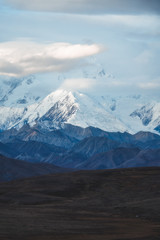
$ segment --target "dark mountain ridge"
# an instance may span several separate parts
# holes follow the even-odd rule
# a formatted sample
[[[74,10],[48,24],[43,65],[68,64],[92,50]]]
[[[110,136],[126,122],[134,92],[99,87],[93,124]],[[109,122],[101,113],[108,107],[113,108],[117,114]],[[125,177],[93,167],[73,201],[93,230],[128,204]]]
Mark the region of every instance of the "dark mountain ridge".
[[[60,129],[55,129],[49,130],[38,125],[38,124],[32,127],[27,124],[18,130],[12,129],[0,133],[0,139],[2,143],[0,145],[0,153],[8,157],[35,163],[43,162],[59,166],[59,167],[81,169],[101,169],[143,166],[159,166],[160,158],[159,159],[160,140],[160,136],[156,134],[148,132],[139,132],[133,135],[126,132],[122,133],[118,132],[107,132],[97,128],[92,127],[84,128],[77,127],[69,124]]]
[[[54,164],[40,163],[30,163],[25,161],[14,159],[8,158],[2,155],[0,155],[0,181],[10,181],[16,179],[28,178],[30,177],[44,175],[56,173],[61,172],[71,171],[71,169],[69,170],[52,165]]]

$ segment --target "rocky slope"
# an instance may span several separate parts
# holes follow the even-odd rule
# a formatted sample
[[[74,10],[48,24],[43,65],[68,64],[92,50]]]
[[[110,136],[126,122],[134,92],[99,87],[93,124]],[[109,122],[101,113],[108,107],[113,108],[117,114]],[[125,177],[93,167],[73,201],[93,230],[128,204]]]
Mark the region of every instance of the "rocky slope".
[[[62,167],[80,169],[100,169],[143,166],[159,166],[160,162],[159,150],[160,148],[160,136],[156,134],[148,132],[139,132],[133,135],[128,133],[112,132],[107,132],[100,129],[91,127],[85,128],[76,127],[71,125],[67,126],[67,124],[64,129],[58,129],[48,130],[40,127],[39,125],[32,127],[25,125],[19,130],[8,130],[0,133],[0,153],[8,157],[14,158],[36,163],[42,162],[49,163]]]

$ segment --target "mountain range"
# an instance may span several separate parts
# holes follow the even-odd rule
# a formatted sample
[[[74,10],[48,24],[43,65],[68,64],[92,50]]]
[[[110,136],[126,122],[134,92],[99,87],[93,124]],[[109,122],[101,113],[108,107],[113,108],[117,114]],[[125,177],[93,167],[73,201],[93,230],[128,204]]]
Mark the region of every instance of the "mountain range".
[[[13,128],[19,129],[26,123],[33,127],[37,123],[44,128],[55,129],[63,128],[66,123],[85,128],[91,126],[107,131],[114,132],[118,131],[123,132],[135,133],[139,131],[143,131],[160,132],[160,102],[156,99],[151,100],[151,98],[141,94],[115,95],[109,94],[109,90],[104,94],[81,91],[74,89],[69,89],[64,83],[69,79],[74,80],[77,76],[83,81],[87,81],[90,79],[97,82],[106,81],[113,81],[115,77],[105,71],[102,66],[98,64],[95,64],[91,67],[85,67],[81,70],[76,70],[70,73],[61,75],[55,74],[55,78],[59,83],[60,87],[53,89],[51,81],[47,80],[45,82],[37,79],[35,76],[30,76],[17,79],[13,79],[1,81],[0,92],[0,129],[1,131]]]
[[[82,170],[105,169],[137,167],[160,166],[160,102],[140,95],[112,96],[107,93],[102,95],[77,91],[64,88],[64,84],[56,90],[51,91],[51,85],[47,84],[46,88],[33,76],[18,79],[2,81],[0,89],[0,141],[1,179],[10,180],[16,178],[26,177],[60,171]],[[84,69],[80,72],[74,72],[72,77],[77,75],[84,79],[94,79],[97,81],[114,78],[112,75],[108,75],[99,64],[97,67],[88,72]],[[55,77],[62,82],[71,76],[57,75]],[[40,90],[40,84],[44,87],[44,91]],[[17,173],[21,170],[23,164],[24,170],[19,174]]]
[[[108,132],[97,128],[91,127],[83,128],[65,124],[64,128],[58,129],[45,129],[40,125],[34,125],[32,128],[28,123],[19,129],[12,129],[4,131],[0,133],[0,152],[3,156],[0,156],[1,161],[1,172],[5,165],[2,162],[7,162],[4,156],[8,159],[17,159],[13,161],[9,160],[8,163],[11,169],[18,172],[20,161],[25,168],[29,169],[32,165],[28,166],[28,164],[33,164],[34,168],[36,164],[38,164],[35,170],[35,176],[42,172],[40,168],[41,164],[46,174],[45,169],[51,167],[50,171],[48,173],[55,171],[55,167],[60,168],[56,171],[86,170],[123,168],[149,166],[160,166],[160,136],[157,134],[149,132],[139,132],[135,134],[116,132]],[[24,177],[29,176],[30,174],[28,176],[25,172]],[[21,175],[23,177],[23,170]]]
[[[142,104],[143,100],[129,96],[122,99],[115,99],[115,106],[113,110],[112,105],[113,101],[108,97],[101,96],[101,97],[90,96],[83,93],[67,91],[60,89],[53,92],[46,97],[41,101],[25,107],[12,107],[0,106],[0,112],[1,116],[0,123],[0,131],[9,129],[14,127],[18,129],[27,123],[33,127],[38,122],[42,127],[51,129],[56,128],[62,128],[66,123],[85,128],[89,126],[97,127],[106,131],[117,132],[115,131],[135,133],[141,130],[146,131],[159,132],[160,118],[160,103]]]

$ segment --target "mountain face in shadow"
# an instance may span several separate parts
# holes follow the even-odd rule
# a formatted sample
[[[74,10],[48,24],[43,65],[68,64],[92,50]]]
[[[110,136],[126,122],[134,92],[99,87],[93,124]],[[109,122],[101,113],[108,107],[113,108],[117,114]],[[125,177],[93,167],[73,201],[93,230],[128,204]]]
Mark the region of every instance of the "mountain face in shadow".
[[[0,133],[0,153],[7,157],[34,163],[46,163],[65,168],[82,169],[105,169],[135,167],[144,166],[160,166],[160,160],[159,154],[160,144],[160,136],[156,134],[148,132],[139,132],[133,135],[128,133],[112,132],[107,132],[97,128],[92,127],[82,128],[71,125],[65,125],[64,128],[56,129],[52,129],[42,128],[39,124],[32,127],[26,124],[21,129],[17,130],[12,129]]]
[[[28,177],[44,175],[54,173],[64,172],[70,170],[65,169],[52,165],[44,163],[31,163],[24,161],[15,159],[11,159],[3,156],[4,155],[0,155],[0,181],[8,181],[16,179],[28,178]]]
[[[76,139],[67,135],[60,129],[55,129],[49,130],[42,128],[38,125],[31,127],[27,124],[25,125],[17,131],[18,130],[9,129],[11,130],[4,131],[0,133],[0,141],[5,143],[16,139],[24,141],[34,141],[52,144],[57,146],[62,147],[69,148],[73,146],[77,141]]]
[[[139,152],[136,156],[123,163],[122,163],[121,167],[140,167],[147,166],[145,167],[154,166],[160,166],[160,149],[145,149],[147,150],[143,150]]]
[[[108,151],[115,148],[119,146],[119,143],[113,140],[109,139],[106,137],[88,137],[90,138],[86,138],[78,143],[74,145],[74,147],[72,149],[73,152],[79,153],[88,157],[90,157],[94,155],[95,154]]]
[[[86,161],[84,165],[81,166],[85,169],[107,169],[120,168],[122,164],[126,162],[126,159],[132,159],[132,158],[137,156],[141,150],[138,148],[124,148],[120,147],[107,152],[102,153],[94,155]]]

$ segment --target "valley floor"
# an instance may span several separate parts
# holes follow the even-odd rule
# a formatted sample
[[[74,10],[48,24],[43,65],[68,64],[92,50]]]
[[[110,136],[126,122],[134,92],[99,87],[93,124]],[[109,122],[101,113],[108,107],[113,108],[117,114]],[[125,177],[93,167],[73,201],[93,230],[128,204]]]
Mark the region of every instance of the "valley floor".
[[[95,240],[156,240],[160,239],[160,168],[156,167],[154,168],[142,168],[111,170],[87,171],[83,171],[68,173],[62,173],[8,182],[0,183],[0,239],[5,240]]]

